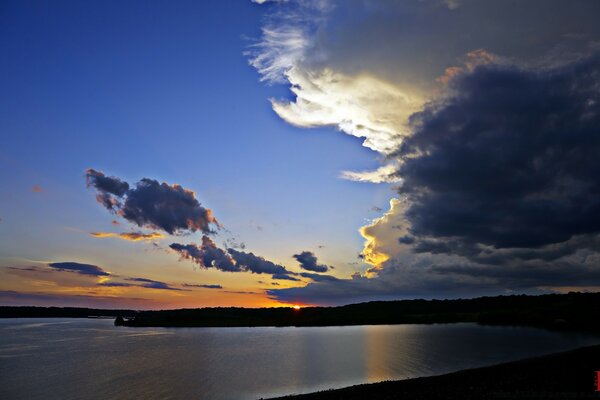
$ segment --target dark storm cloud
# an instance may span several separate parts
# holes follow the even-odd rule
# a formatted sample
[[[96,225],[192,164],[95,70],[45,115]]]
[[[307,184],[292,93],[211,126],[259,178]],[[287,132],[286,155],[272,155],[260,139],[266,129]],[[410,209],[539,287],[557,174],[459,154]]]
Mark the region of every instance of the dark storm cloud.
[[[251,252],[238,251],[230,247],[227,251],[236,262],[239,267],[244,270],[259,274],[289,274],[285,267],[274,263],[254,254]]]
[[[552,70],[535,71],[506,66],[490,65],[479,66],[472,73],[461,76],[453,82],[454,95],[416,114],[411,119],[415,134],[405,140],[396,154],[403,162],[397,174],[404,180],[399,192],[410,199],[410,206],[405,215],[411,224],[411,234],[417,238],[415,252],[454,253],[475,257],[481,252],[479,244],[496,248],[535,248],[568,241],[578,235],[588,235],[600,232],[600,109],[600,56],[596,56]]]
[[[190,232],[200,231],[205,234],[212,233],[211,225],[218,227],[219,223],[213,216],[211,210],[201,206],[192,191],[175,184],[160,183],[156,180],[145,178],[141,179],[134,187],[130,188],[129,184],[115,177],[107,177],[101,172],[91,169],[87,169],[86,176],[88,187],[93,187],[97,192],[96,197],[97,201],[110,211],[141,227],[160,229],[170,234],[179,234]]]
[[[564,242],[551,244],[535,248],[487,248],[475,244],[453,239],[443,239],[439,240],[425,239],[421,239],[413,246],[412,250],[417,253],[446,254],[451,254],[463,256],[474,262],[482,264],[498,265],[515,263],[523,261],[534,260],[550,262],[585,250],[595,252],[600,251],[600,241],[597,235],[580,235],[572,238]]]
[[[300,253],[292,256],[300,263],[301,268],[309,271],[318,272],[326,272],[330,267],[322,264],[318,264],[317,257],[312,252],[308,251],[304,251]]]
[[[221,285],[217,284],[193,284],[183,283],[181,286],[188,288],[197,288],[216,289],[223,289],[223,287]]]
[[[272,299],[284,302],[329,305],[336,305],[375,300],[388,300],[418,298],[459,298],[498,294],[500,289],[502,293],[528,293],[535,294],[552,292],[559,282],[562,287],[600,287],[600,269],[593,265],[560,262],[552,264],[544,263],[529,263],[519,266],[497,266],[466,264],[453,264],[441,265],[429,263],[425,266],[419,265],[389,265],[373,278],[367,278],[357,275],[349,279],[340,279],[333,281],[314,282],[302,287],[267,290],[267,295]]]
[[[106,272],[99,267],[95,265],[79,263],[75,262],[56,262],[54,263],[49,263],[48,266],[56,270],[72,272],[78,273],[82,275],[103,276],[109,276],[110,274]]]
[[[433,273],[447,276],[451,275],[460,276],[481,280],[490,280],[512,288],[551,287],[555,286],[559,283],[565,286],[578,287],[590,287],[600,285],[600,270],[597,266],[567,261],[561,261],[556,263],[538,262],[532,262],[525,265],[515,266],[464,265],[436,266],[431,269]]]
[[[232,257],[223,250],[217,247],[215,243],[208,236],[204,235],[202,238],[202,245],[191,244],[185,245],[177,243],[173,243],[169,247],[181,255],[181,257],[192,261],[204,268],[215,268],[227,272],[239,272],[243,270],[236,264]]]
[[[557,68],[538,70],[488,64],[463,73],[450,82],[452,94],[411,117],[413,135],[406,138],[392,157],[400,161],[397,176],[403,180],[398,193],[407,200],[407,209],[398,210],[407,224],[407,233],[398,238],[398,246],[412,250],[395,252],[370,280],[361,276],[333,281],[314,281],[303,287],[272,289],[267,292],[271,298],[291,303],[338,304],[376,299],[425,298],[447,298],[504,293],[536,293],[575,288],[592,288],[600,286],[600,136],[600,55],[595,55]]]

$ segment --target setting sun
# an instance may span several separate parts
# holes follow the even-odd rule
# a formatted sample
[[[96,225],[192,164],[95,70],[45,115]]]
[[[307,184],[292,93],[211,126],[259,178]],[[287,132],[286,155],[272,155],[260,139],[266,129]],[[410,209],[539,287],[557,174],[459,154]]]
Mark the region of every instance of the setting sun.
[[[295,310],[300,310],[301,308],[301,306],[299,305],[294,305],[293,308]]]

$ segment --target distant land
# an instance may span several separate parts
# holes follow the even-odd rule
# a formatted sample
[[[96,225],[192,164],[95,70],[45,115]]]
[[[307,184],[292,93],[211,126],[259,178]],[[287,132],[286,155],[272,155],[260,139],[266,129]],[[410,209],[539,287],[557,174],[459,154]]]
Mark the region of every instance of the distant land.
[[[358,385],[346,388],[278,398],[280,400],[358,400],[367,399],[390,400],[394,399],[411,400],[458,400],[503,399],[521,400],[544,399],[598,399],[599,395],[595,381],[595,371],[600,370],[600,346],[591,346],[580,349],[486,367],[465,370],[444,375],[378,383]]]
[[[269,308],[248,308],[228,307],[148,311],[45,307],[24,307],[6,306],[0,307],[0,318],[45,317],[65,317],[82,318],[94,316],[103,317],[116,317],[115,324],[133,327],[218,327],[285,326],[329,326],[395,324],[418,324],[472,322],[491,325],[515,325],[567,330],[600,331],[600,293],[586,293],[572,292],[567,294],[529,295],[514,295],[451,300],[420,300],[378,301],[335,307],[307,307],[297,310],[291,307]]]

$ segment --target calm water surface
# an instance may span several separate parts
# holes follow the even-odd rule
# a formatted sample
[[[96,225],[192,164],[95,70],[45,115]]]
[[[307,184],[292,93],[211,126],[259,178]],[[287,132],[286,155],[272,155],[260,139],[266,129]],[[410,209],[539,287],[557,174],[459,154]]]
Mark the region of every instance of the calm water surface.
[[[248,399],[342,387],[354,384],[437,374],[600,343],[600,338],[590,335],[550,332],[527,328],[501,327],[484,327],[473,324],[426,325],[401,325],[301,328],[137,328],[113,327],[113,320],[91,319],[2,319],[0,323],[0,399],[62,399]]]

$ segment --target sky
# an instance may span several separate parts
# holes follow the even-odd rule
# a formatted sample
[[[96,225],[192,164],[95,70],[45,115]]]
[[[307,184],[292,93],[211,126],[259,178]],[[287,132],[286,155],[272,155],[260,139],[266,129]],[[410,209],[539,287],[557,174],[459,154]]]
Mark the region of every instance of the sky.
[[[0,304],[150,309],[216,306],[261,307],[299,305],[338,305],[365,301],[416,298],[463,298],[484,295],[594,291],[600,287],[600,167],[597,161],[600,142],[600,4],[594,0],[485,1],[463,0],[378,1],[368,0],[86,2],[4,1],[0,7]]]

